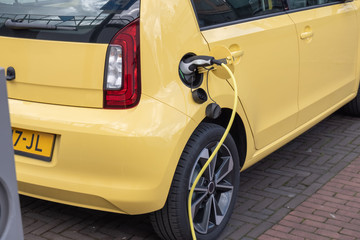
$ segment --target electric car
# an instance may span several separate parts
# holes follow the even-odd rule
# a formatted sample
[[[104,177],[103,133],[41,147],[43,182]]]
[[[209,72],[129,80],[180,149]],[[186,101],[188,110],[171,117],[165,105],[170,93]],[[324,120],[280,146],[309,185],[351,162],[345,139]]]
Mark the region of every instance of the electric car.
[[[347,1],[339,0],[226,0],[56,0],[0,0],[0,66],[6,67],[9,101],[19,192],[29,196],[87,208],[126,214],[150,214],[155,231],[164,239],[191,239],[186,200],[192,183],[219,142],[234,110],[236,115],[229,134],[196,186],[191,203],[192,222],[198,239],[216,239],[225,228],[235,204],[241,171],[246,169],[342,107],[350,114],[359,115],[359,52],[360,0]],[[235,74],[236,86],[231,82],[228,74],[221,65],[203,64],[202,59],[210,57],[224,63]],[[232,109],[234,97],[239,107]],[[234,96],[234,87],[238,87],[238,95]]]

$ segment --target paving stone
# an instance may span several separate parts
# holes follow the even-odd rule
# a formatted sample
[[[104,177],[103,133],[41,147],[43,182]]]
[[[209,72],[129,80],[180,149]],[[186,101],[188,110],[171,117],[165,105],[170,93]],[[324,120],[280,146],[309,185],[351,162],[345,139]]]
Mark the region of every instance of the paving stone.
[[[306,238],[299,236],[295,236],[290,234],[284,233],[280,231],[275,231],[271,229],[267,231],[266,234],[272,236],[277,237],[281,239],[296,240],[303,240]]]
[[[302,237],[306,239],[323,240],[329,240],[329,238],[328,237],[324,237],[320,236],[317,234],[307,232],[303,231],[295,230],[290,233],[296,236]]]
[[[349,217],[342,216],[337,214],[338,213],[332,213],[328,211],[318,210],[316,210],[312,213],[315,215],[321,216],[325,217],[329,219],[336,219],[343,222],[350,222],[352,219]]]
[[[282,196],[280,197],[271,203],[268,207],[269,209],[273,210],[277,210],[285,206],[286,204],[290,199],[291,198],[287,197]]]
[[[94,238],[87,236],[84,234],[82,234],[76,231],[67,230],[63,232],[62,231],[61,235],[67,237],[71,239],[75,239],[88,240],[94,240]]]
[[[266,198],[264,199],[263,200],[259,202],[250,209],[253,211],[254,211],[258,212],[263,210],[268,206],[275,201],[277,201],[271,198]]]
[[[330,172],[326,173],[320,177],[317,181],[319,183],[324,184],[334,177],[334,176],[337,174],[333,172]]]
[[[347,229],[344,229],[339,233],[353,237],[356,239],[359,239],[360,237],[360,232]]]
[[[37,221],[36,220],[33,224],[29,225],[23,229],[25,235],[34,231],[38,229],[46,224],[45,222]]]
[[[314,183],[310,185],[307,189],[302,192],[302,194],[309,196],[311,196],[313,194],[323,186],[323,184],[318,183]]]
[[[46,239],[53,240],[72,240],[69,238],[65,237],[53,232],[49,231],[45,233],[42,236],[46,238]],[[25,235],[25,239],[27,239],[26,237]]]
[[[291,210],[286,208],[283,208],[276,211],[276,212],[267,219],[267,221],[272,223],[276,223],[278,222],[286,216]]]
[[[243,214],[233,213],[232,215],[232,219],[234,219],[232,222],[231,220],[229,224],[235,223],[237,221],[241,223],[242,224],[235,224],[239,226],[240,225],[246,223],[260,224],[262,221],[259,219],[248,216],[246,216]]]
[[[247,236],[254,238],[256,238],[262,234],[267,230],[273,226],[273,224],[269,222],[262,222],[262,223],[258,225],[254,228],[248,233],[247,232]]]
[[[73,218],[58,225],[50,231],[57,233],[59,233],[71,227],[79,222],[81,222],[81,219],[76,217]]]
[[[295,229],[307,232],[315,232],[316,230],[316,228],[311,226],[304,225],[304,224],[291,221],[287,220],[283,219],[285,220],[282,220],[277,224],[272,227],[273,230],[276,230],[277,228],[277,226],[285,226],[291,228],[293,230]]]
[[[30,240],[47,240],[47,239],[37,235],[31,234],[26,234],[25,237],[25,239]]]
[[[63,221],[59,220],[55,219],[56,220],[53,220],[44,225],[37,229],[31,232],[34,234],[39,235],[40,235],[52,229],[61,223]]]
[[[290,209],[294,209],[296,207],[301,203],[307,199],[307,196],[302,195],[298,195],[295,197],[286,204],[286,207]]]
[[[329,230],[320,229],[315,232],[315,233],[329,238],[332,239],[350,240],[354,240],[357,238],[353,237],[345,236],[342,234],[338,234],[340,233]]]
[[[245,224],[245,222],[234,219],[233,220],[232,218],[231,223],[228,224],[225,229],[221,234],[219,238],[220,239],[226,239],[227,237],[227,236],[231,235],[234,231],[238,229],[238,227]]]
[[[337,193],[334,193],[334,192],[321,189],[318,191],[317,191],[319,194],[331,197],[335,197],[333,196]]]
[[[255,225],[247,223],[248,224],[245,224],[239,227],[238,229],[228,236],[231,239],[240,239],[253,229],[255,226]]]
[[[262,235],[257,239],[262,240],[281,240],[281,238],[271,236],[269,235],[266,234]]]

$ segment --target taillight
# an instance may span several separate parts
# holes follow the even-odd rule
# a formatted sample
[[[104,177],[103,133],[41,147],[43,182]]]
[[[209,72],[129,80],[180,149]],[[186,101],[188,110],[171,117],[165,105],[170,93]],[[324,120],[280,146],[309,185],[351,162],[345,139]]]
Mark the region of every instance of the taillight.
[[[136,106],[140,99],[141,90],[140,81],[140,55],[139,32],[139,18],[118,32],[112,40],[108,48],[107,55],[107,60],[105,69],[104,92],[104,108],[122,109]]]

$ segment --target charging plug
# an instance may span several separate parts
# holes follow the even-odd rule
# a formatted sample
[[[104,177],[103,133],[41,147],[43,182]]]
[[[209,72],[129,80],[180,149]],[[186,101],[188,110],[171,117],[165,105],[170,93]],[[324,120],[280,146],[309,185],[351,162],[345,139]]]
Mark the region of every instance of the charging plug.
[[[225,64],[229,63],[228,62],[226,58],[222,58],[224,59],[214,59],[213,58],[212,63],[217,65],[220,66],[224,63]]]
[[[208,56],[192,56],[182,60],[180,63],[180,70],[183,74],[188,75],[194,73],[198,67],[202,67],[209,66],[213,65],[213,60],[215,60],[214,57]]]
[[[184,75],[188,75],[194,73],[198,67],[203,67],[210,66],[214,64],[219,65],[219,66],[223,63],[227,64],[227,60],[226,58],[222,59],[218,59],[218,60],[213,57],[209,56],[192,56],[182,60],[180,63],[180,70]]]

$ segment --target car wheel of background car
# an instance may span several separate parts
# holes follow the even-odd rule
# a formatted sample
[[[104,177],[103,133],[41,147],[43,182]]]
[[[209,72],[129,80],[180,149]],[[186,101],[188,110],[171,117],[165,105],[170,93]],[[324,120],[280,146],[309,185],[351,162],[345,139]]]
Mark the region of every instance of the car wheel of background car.
[[[359,89],[356,97],[342,108],[343,112],[347,114],[355,116],[360,117],[360,89]]]
[[[238,152],[234,140],[229,134],[223,145],[200,179],[194,191],[192,202],[192,209],[193,221],[197,238],[210,240],[217,238],[225,227],[232,213],[236,199],[240,177],[240,170]],[[194,132],[187,144],[182,154],[175,173],[167,201],[164,207],[160,210],[151,214],[150,217],[155,230],[160,237],[167,240],[174,239],[191,239],[190,228],[188,221],[187,206],[187,202],[188,196],[191,186],[201,169],[209,158],[223,134],[225,130],[223,127],[213,124],[207,123],[202,123]]]

